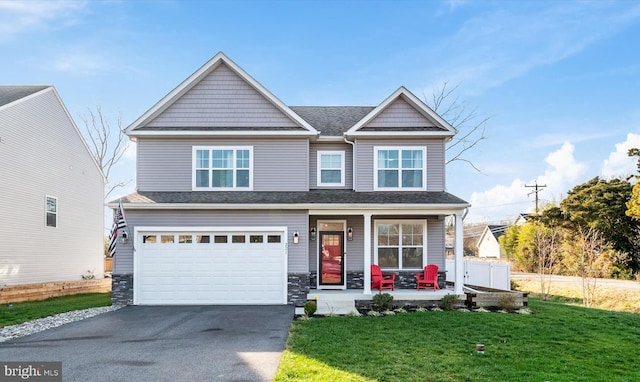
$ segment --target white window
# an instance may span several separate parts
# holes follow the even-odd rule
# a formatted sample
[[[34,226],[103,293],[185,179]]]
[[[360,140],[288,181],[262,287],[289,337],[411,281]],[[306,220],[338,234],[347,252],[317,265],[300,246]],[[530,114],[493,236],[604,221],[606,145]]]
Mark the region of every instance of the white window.
[[[57,202],[57,198],[50,196],[46,196],[45,209],[45,221],[47,227],[57,227],[57,219],[58,213]]]
[[[375,158],[374,185],[374,190],[426,190],[426,147],[376,147],[374,151]]]
[[[253,185],[252,179],[253,167],[253,147],[193,147],[193,190],[251,190]]]
[[[422,269],[425,263],[426,235],[426,222],[423,220],[404,220],[400,221],[376,221],[375,226],[376,231],[375,242],[375,256],[377,264],[382,268],[393,269],[406,269],[417,270]]]
[[[317,186],[345,186],[345,151],[318,151],[317,156]]]

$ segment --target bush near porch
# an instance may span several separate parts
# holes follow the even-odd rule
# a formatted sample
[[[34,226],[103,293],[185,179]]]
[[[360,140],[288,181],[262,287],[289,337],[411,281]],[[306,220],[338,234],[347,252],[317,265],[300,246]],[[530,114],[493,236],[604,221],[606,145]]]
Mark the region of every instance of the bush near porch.
[[[293,322],[285,351],[275,381],[426,381],[487,381],[494,380],[529,381],[560,380],[583,381],[621,381],[640,380],[640,370],[636,366],[636,350],[640,333],[640,314],[605,311],[542,301],[531,297],[530,308],[536,313],[531,315],[453,311],[409,313],[383,317],[332,317]],[[475,344],[485,344],[485,355],[476,354]]]

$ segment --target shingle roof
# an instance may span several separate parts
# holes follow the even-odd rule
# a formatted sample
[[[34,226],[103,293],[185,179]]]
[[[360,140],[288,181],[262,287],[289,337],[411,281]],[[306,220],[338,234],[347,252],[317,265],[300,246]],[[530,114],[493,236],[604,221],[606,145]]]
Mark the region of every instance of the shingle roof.
[[[136,204],[250,204],[254,205],[267,204],[307,205],[311,204],[340,206],[357,204],[362,205],[400,204],[405,206],[431,204],[435,206],[440,205],[456,205],[466,208],[467,202],[447,192],[359,192],[339,189],[341,190],[313,190],[305,192],[269,192],[247,191],[211,191],[161,192],[136,192],[121,198],[122,202]],[[117,199],[110,203],[118,203]]]
[[[292,110],[322,134],[326,136],[340,136],[359,121],[360,121],[376,107],[358,106],[294,106],[289,108]]]
[[[508,227],[507,225],[489,225],[487,226],[491,233],[496,239],[496,241],[499,237],[504,235],[505,231]]]
[[[25,97],[42,90],[47,88],[51,86],[0,86],[0,107]]]

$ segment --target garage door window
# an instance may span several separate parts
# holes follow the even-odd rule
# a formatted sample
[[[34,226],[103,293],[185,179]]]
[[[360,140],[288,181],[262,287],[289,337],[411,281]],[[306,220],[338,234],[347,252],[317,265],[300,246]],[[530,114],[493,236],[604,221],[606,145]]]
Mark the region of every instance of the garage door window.
[[[143,238],[143,243],[148,244],[152,244],[157,243],[157,239],[156,235],[144,235]]]
[[[245,243],[246,241],[246,237],[243,235],[233,235],[232,238],[232,243]]]
[[[197,243],[203,243],[201,244],[210,243],[210,236],[208,235],[198,235],[196,236],[197,240]]]
[[[225,235],[215,235],[214,238],[214,243],[221,244],[228,243],[228,237]]]
[[[279,235],[268,235],[267,239],[268,243],[281,243],[281,236]]]
[[[169,244],[174,243],[174,235],[161,235],[161,243],[164,244]]]

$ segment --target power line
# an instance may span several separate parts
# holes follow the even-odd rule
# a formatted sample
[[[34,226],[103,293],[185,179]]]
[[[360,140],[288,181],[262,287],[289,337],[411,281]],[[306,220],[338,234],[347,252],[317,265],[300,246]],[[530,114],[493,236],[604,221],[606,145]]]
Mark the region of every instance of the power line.
[[[537,180],[536,180],[534,185],[525,185],[525,187],[532,188],[535,190],[527,194],[529,195],[534,194],[535,194],[535,213],[538,214],[539,208],[539,197],[538,195],[541,190],[542,192],[542,189],[548,187],[545,185],[538,185]]]

